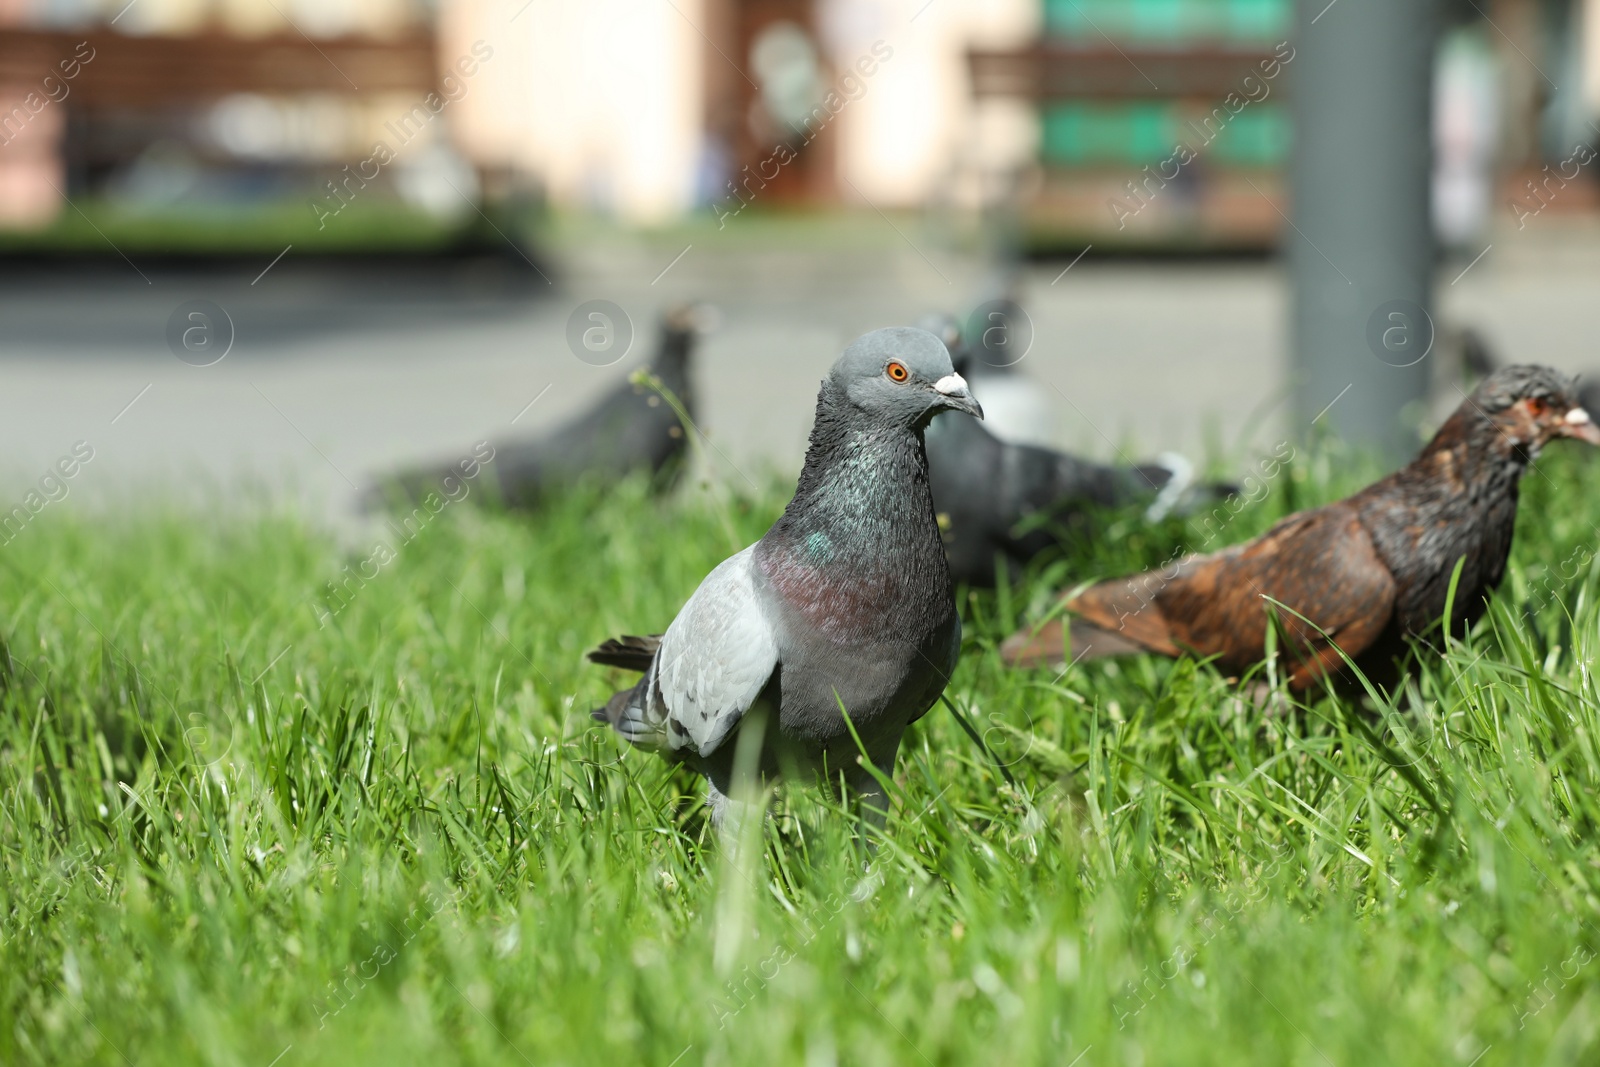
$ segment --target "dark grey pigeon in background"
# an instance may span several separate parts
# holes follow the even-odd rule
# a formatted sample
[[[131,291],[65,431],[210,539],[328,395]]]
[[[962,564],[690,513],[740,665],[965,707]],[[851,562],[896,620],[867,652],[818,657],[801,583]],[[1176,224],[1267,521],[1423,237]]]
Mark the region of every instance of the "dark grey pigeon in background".
[[[1453,348],[1455,352],[1457,368],[1461,376],[1474,385],[1480,380],[1489,377],[1505,365],[1494,348],[1479,330],[1471,326],[1462,326],[1452,329],[1447,328],[1442,332],[1447,354]],[[1600,371],[1590,371],[1579,375],[1576,396],[1579,405],[1587,411],[1594,420],[1600,423]],[[1458,389],[1445,392],[1455,400]]]
[[[1600,421],[1600,374],[1592,374],[1587,376],[1588,381],[1580,381],[1577,396],[1580,404],[1595,420]]]
[[[1067,538],[1092,536],[1095,510],[1141,504],[1149,522],[1225,497],[1230,486],[1194,484],[1193,465],[1172,453],[1132,467],[1101,464],[1047,448],[1005,441],[971,420],[943,420],[929,429],[927,440],[930,480],[953,580],[981,588],[996,584],[998,558],[1017,569]],[[949,316],[928,316],[921,323],[948,344],[955,367],[972,378],[974,395],[987,405],[986,385],[998,376],[1015,376],[1014,365],[982,358],[991,349],[972,347],[964,339],[961,324]]]
[[[581,414],[546,434],[494,442],[494,459],[483,467],[483,486],[509,509],[533,509],[545,495],[585,480],[614,481],[640,470],[657,474],[659,486],[666,487],[680,466],[688,439],[678,414],[651,386],[634,382],[631,374]],[[694,346],[710,313],[702,306],[685,305],[668,309],[661,319],[657,349],[647,369],[693,418],[694,404],[690,367]],[[394,500],[416,501],[439,489],[446,476],[458,473],[452,464],[400,472],[380,480],[367,494],[366,503],[375,507]]]
[[[1021,363],[1032,344],[1033,326],[1019,303],[1008,295],[981,304],[963,323],[943,314],[930,315],[915,324],[940,336],[950,348],[954,365],[984,406],[985,418],[982,430],[1006,443],[1049,447],[1056,438],[1062,399],[1053,389],[1021,372]]]
[[[708,778],[713,815],[720,823],[733,782],[735,749],[742,730],[760,729],[759,770],[764,779],[783,773],[820,774],[832,785],[841,774],[850,790],[861,795],[868,820],[881,828],[889,802],[880,785],[858,761],[858,747],[840,709],[844,708],[874,766],[891,775],[902,733],[938,700],[958,659],[961,629],[930,495],[923,431],[934,416],[947,409],[983,416],[940,339],[916,328],[889,328],[868,333],[848,347],[821,385],[813,430],[795,495],[780,518],[758,542],[721,563],[700,585],[661,637],[610,639],[588,655],[593,662],[645,672],[638,684],[613,696],[593,717],[608,722],[628,741],[697,770]]]

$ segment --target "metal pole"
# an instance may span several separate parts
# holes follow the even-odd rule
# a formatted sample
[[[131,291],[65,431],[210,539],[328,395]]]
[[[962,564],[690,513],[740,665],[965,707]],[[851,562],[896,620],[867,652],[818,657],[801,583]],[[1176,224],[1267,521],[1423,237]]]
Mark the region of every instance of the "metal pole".
[[[1296,0],[1296,53],[1289,66],[1293,83],[1294,144],[1290,167],[1291,227],[1284,233],[1293,291],[1291,376],[1300,429],[1308,434],[1312,419],[1352,443],[1375,450],[1394,463],[1416,452],[1416,435],[1401,417],[1404,407],[1425,398],[1435,331],[1431,317],[1434,250],[1430,213],[1432,67],[1439,21],[1437,0]]]

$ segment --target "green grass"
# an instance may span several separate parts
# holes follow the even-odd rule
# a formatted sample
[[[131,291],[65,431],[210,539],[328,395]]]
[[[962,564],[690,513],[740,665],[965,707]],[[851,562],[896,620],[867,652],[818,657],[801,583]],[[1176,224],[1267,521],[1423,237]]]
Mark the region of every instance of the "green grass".
[[[966,653],[951,689],[993,752],[980,751],[941,707],[913,728],[902,751],[888,841],[868,862],[849,819],[808,788],[785,788],[740,848],[710,833],[694,781],[616,743],[586,715],[622,678],[582,663],[582,650],[605,635],[661,628],[712,564],[765,529],[783,495],[719,506],[692,487],[658,502],[637,486],[570,499],[532,523],[457,506],[444,511],[323,625],[326,583],[368,555],[289,515],[46,512],[0,550],[0,911],[0,1059],[7,1063],[299,1065],[356,1063],[929,1064],[1519,1064],[1594,1062],[1600,1050],[1600,692],[1591,669],[1600,639],[1594,523],[1600,465],[1557,446],[1527,480],[1512,571],[1490,615],[1468,639],[1431,656],[1388,708],[1323,698],[1268,716],[1207,667],[1142,659],[1082,666],[1063,677],[1002,670],[993,649],[1018,615],[1045,605],[1048,582],[1164,560],[1189,531],[1129,524],[1012,596],[969,599]],[[1324,456],[1297,463],[1218,537],[1231,542],[1356,483],[1351,463]]]
[[[728,248],[767,249],[780,242],[784,247],[844,253],[883,249],[887,242],[900,240],[893,228],[877,215],[767,205],[758,200],[746,210],[720,223],[710,211],[694,213],[681,220],[643,229],[618,226],[614,219],[579,213],[542,214],[526,208],[488,204],[489,222],[472,213],[460,221],[445,222],[390,198],[375,194],[355,198],[339,214],[322,217],[309,206],[313,200],[327,213],[334,203],[316,195],[291,199],[278,198],[244,206],[237,203],[184,203],[170,207],[134,208],[101,198],[77,197],[42,229],[0,229],[0,253],[109,253],[114,247],[150,254],[276,253],[288,242],[305,253],[440,253],[474,240],[496,248],[509,236],[537,243],[636,248],[642,241],[655,248],[680,250],[684,241],[717,242]]]
[[[115,255],[114,249],[150,254],[241,254],[279,251],[290,242],[304,253],[429,253],[446,251],[471,235],[495,237],[476,215],[457,223],[446,223],[399,203],[372,196],[352,202],[342,212],[320,219],[307,200],[315,200],[329,213],[331,203],[314,196],[290,201],[276,200],[255,205],[183,203],[173,207],[136,210],[95,198],[77,198],[42,229],[0,231],[0,253],[97,253]],[[502,217],[502,228],[516,233],[517,227]]]

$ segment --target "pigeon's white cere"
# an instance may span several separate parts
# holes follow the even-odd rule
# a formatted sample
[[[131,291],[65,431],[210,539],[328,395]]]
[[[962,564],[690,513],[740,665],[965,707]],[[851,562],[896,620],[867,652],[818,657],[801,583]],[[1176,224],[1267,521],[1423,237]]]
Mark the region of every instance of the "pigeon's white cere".
[[[934,389],[945,396],[965,394],[968,390],[967,383],[961,375],[952,373],[940,379],[934,383]]]
[[[1586,409],[1580,407],[1570,410],[1565,417],[1565,421],[1570,424],[1579,425],[1585,424],[1591,422],[1591,417],[1589,413]]]

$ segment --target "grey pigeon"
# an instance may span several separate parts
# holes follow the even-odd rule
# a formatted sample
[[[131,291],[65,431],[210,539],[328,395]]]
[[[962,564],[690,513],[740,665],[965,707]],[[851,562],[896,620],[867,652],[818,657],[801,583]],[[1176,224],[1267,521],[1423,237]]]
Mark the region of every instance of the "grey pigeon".
[[[1578,390],[1578,400],[1582,407],[1590,413],[1591,417],[1600,420],[1600,375],[1580,383]]]
[[[1060,397],[1051,389],[1020,372],[1020,365],[1031,345],[1032,325],[1021,305],[1008,296],[984,303],[966,319],[965,328],[949,315],[928,315],[915,324],[942,337],[950,348],[955,365],[986,409],[983,429],[1005,443],[1048,447],[1057,434]]]
[[[652,387],[634,382],[632,374],[583,413],[549,433],[525,439],[494,442],[494,460],[484,465],[484,485],[509,509],[532,509],[549,493],[588,480],[614,481],[642,469],[660,476],[658,484],[665,486],[678,468],[687,440],[678,414]],[[694,405],[690,374],[691,355],[707,312],[695,305],[670,308],[661,319],[657,350],[647,369],[693,418]],[[457,473],[452,465],[405,471],[381,480],[366,496],[367,505],[380,505],[395,495],[415,501],[438,489],[445,476]]]
[[[1454,340],[1459,356],[1459,361],[1465,377],[1475,380],[1489,377],[1502,367],[1502,363],[1495,351],[1481,333],[1471,326],[1464,326],[1446,334]],[[1595,420],[1600,421],[1600,374],[1591,373],[1579,376],[1575,399]]]
[[[1006,442],[971,420],[944,420],[928,429],[927,444],[931,487],[953,579],[977,587],[991,587],[997,580],[997,557],[1019,568],[1045,551],[1060,545],[1064,538],[1091,535],[1095,510],[1142,503],[1151,522],[1227,494],[1228,486],[1194,485],[1193,468],[1183,457],[1169,454],[1132,467],[1097,463],[1043,447]],[[991,365],[965,343],[959,323],[947,316],[924,318],[950,347],[955,367],[972,367],[973,393],[987,405],[980,365]]]
[[[1457,341],[1461,366],[1466,375],[1475,379],[1487,378],[1497,370],[1500,363],[1487,339],[1477,330],[1470,326],[1464,326],[1458,331]]]
[[[759,770],[764,779],[783,773],[820,774],[830,785],[840,776],[861,799],[869,822],[881,828],[889,803],[878,781],[862,766],[843,708],[875,767],[890,774],[903,731],[939,698],[958,659],[961,629],[930,495],[922,431],[944,409],[983,415],[940,340],[914,327],[872,331],[849,346],[822,383],[808,451],[794,496],[781,517],[758,542],[724,561],[703,581],[661,637],[610,639],[588,655],[593,662],[645,672],[643,678],[593,713],[629,741],[707,776],[714,819],[721,823],[732,786],[736,740],[748,725],[762,731]]]

